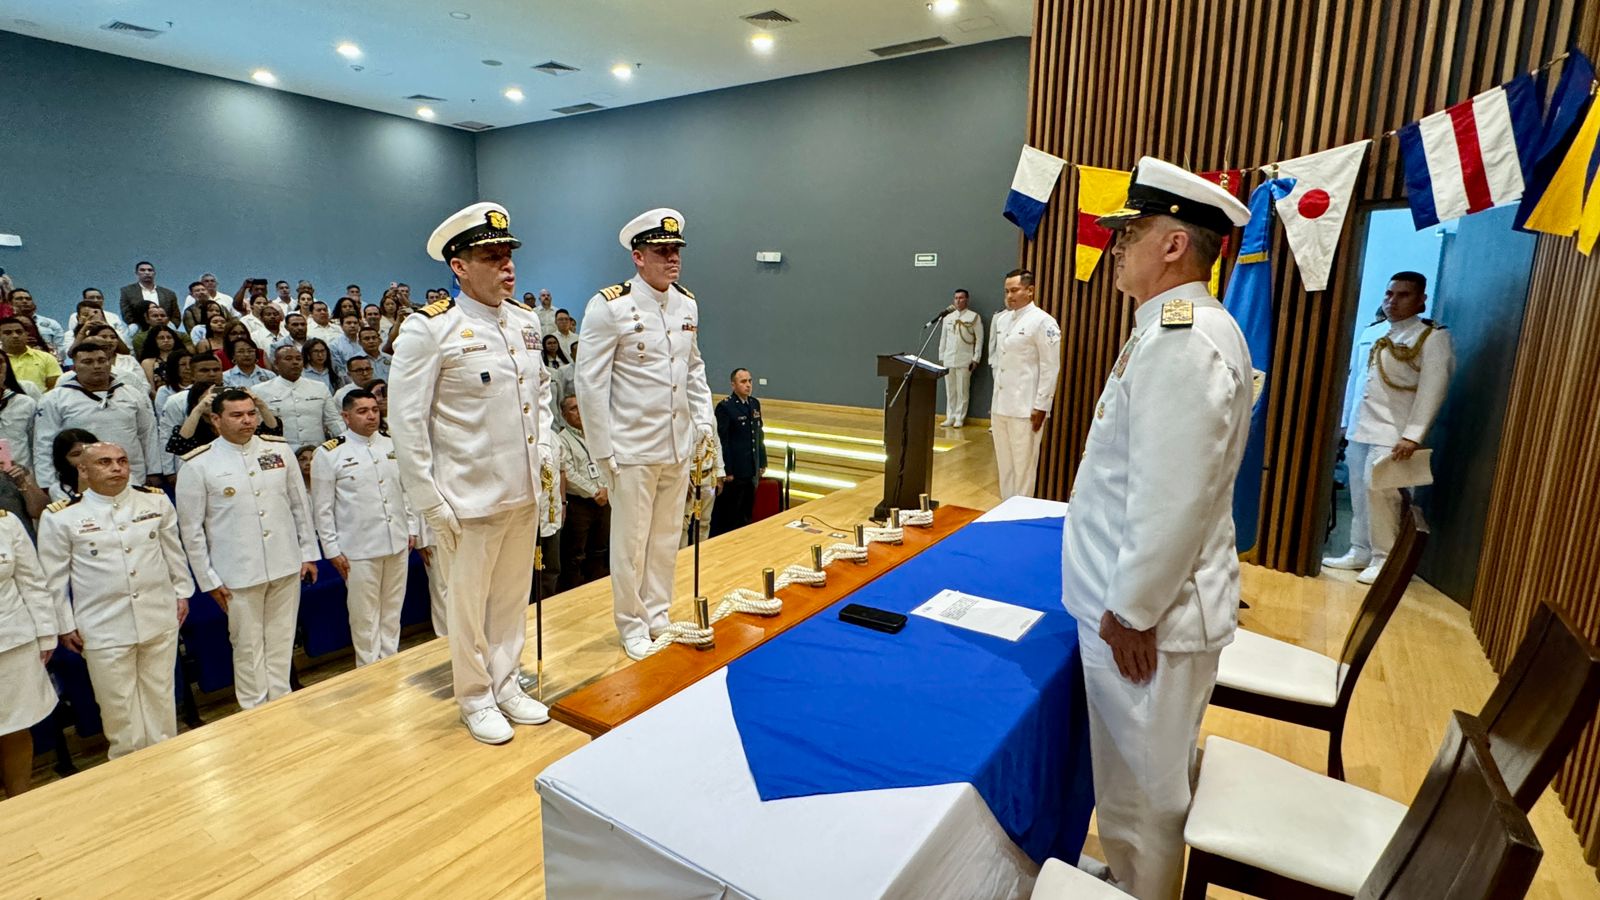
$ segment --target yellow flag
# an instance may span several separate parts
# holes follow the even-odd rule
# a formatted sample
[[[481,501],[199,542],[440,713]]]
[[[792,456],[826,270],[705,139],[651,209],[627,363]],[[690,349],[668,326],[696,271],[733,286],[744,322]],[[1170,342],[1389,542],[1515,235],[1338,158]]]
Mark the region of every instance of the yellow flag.
[[[1581,221],[1589,215],[1584,202],[1588,166],[1600,135],[1600,102],[1591,101],[1587,114],[1576,136],[1541,197],[1526,220],[1525,229],[1567,237],[1579,229]],[[1593,206],[1595,201],[1591,191],[1589,205]],[[1600,217],[1600,209],[1592,213]]]
[[[1095,219],[1121,208],[1127,200],[1131,172],[1078,165],[1079,188],[1075,254],[1075,278],[1081,282],[1089,281],[1101,257],[1112,239],[1111,231],[1099,225]]]

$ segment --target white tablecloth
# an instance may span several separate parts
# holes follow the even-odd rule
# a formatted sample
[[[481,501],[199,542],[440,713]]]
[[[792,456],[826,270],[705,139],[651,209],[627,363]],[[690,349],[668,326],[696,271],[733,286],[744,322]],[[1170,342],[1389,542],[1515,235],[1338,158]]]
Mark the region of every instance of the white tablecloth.
[[[1038,869],[1007,837],[976,790],[966,783],[813,796],[766,802],[759,799],[732,716],[724,669],[719,671],[547,768],[536,780],[542,806],[546,891],[551,899],[582,898],[673,900],[680,898],[828,898],[900,898],[970,900],[1027,896]],[[1062,516],[1066,504],[1015,497],[984,515],[980,521]]]

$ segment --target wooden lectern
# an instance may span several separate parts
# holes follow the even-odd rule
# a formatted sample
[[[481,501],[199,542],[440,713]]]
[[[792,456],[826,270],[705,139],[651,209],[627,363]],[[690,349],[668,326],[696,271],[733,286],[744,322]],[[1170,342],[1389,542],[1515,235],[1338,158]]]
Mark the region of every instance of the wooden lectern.
[[[887,455],[883,499],[875,508],[874,517],[881,519],[893,508],[911,510],[919,507],[919,495],[931,492],[931,485],[936,387],[937,380],[946,374],[947,368],[910,354],[895,354],[878,356],[878,374],[886,378],[884,440]]]

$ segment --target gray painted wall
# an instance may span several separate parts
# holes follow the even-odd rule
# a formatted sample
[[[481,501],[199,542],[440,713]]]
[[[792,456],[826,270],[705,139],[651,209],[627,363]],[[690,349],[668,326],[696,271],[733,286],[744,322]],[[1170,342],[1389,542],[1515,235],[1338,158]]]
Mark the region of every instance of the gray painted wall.
[[[713,390],[727,391],[726,372],[740,364],[769,379],[764,396],[872,407],[884,402],[874,360],[878,352],[915,349],[920,324],[946,304],[954,287],[968,287],[985,318],[1001,307],[1001,276],[1015,265],[1018,231],[999,216],[1025,133],[1027,40],[1013,39],[486,133],[477,138],[481,196],[506,203],[524,247],[518,255],[519,290],[547,287],[577,316],[593,291],[634,274],[616,233],[634,215],[654,206],[674,206],[684,213],[687,239],[682,280],[702,302],[700,342]],[[987,415],[990,388],[986,369],[974,380],[972,416]],[[780,250],[785,260],[777,267],[754,262],[757,250]],[[916,252],[938,252],[937,268],[913,268]]]
[[[112,305],[139,258],[155,261],[159,282],[179,293],[204,270],[214,271],[230,293],[244,277],[311,278],[322,297],[336,297],[353,280],[374,300],[390,280],[408,281],[420,299],[423,287],[448,285],[448,271],[425,257],[423,241],[440,219],[471,200],[477,182],[473,134],[250,85],[0,32],[0,197],[0,231],[22,235],[23,248],[0,248],[0,264],[34,292],[45,314],[65,320],[84,285],[101,286]]]

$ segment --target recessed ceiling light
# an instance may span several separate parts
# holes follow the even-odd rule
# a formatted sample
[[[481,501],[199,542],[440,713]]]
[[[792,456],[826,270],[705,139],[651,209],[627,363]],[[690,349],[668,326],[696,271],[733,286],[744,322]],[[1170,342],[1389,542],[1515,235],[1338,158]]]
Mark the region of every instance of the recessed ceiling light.
[[[358,45],[347,41],[337,45],[336,52],[348,59],[357,59],[362,56],[362,52]]]
[[[514,102],[522,102],[524,99],[524,92],[519,88],[514,86],[506,88],[503,93],[506,98]]]
[[[957,12],[959,8],[959,0],[933,0],[927,4],[927,8],[935,14],[941,17],[949,17]]]
[[[448,14],[451,18],[463,21],[470,20],[471,14],[464,11],[453,11]]]
[[[634,73],[634,67],[626,63],[618,63],[612,67],[611,72],[617,79],[625,81],[631,79]]]
[[[766,53],[770,52],[773,48],[775,43],[773,36],[766,33],[758,33],[750,38],[751,47],[757,52]]]
[[[256,69],[251,74],[251,78],[258,83],[265,85],[275,85],[277,81],[276,75],[265,69]]]
[[[417,107],[416,113],[418,116],[426,120],[433,120],[436,114],[432,108],[425,106]]]

